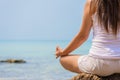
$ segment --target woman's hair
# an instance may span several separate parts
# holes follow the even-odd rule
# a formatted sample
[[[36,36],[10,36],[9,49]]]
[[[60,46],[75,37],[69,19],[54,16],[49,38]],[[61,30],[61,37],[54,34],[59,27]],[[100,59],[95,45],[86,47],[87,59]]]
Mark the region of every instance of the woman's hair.
[[[95,7],[98,16],[98,20],[101,25],[102,23],[104,27],[107,32],[109,33],[109,29],[111,28],[113,32],[113,33],[115,36],[118,32],[118,30],[120,26],[119,22],[120,24],[120,0],[95,0],[91,1],[95,3],[94,7],[95,5],[96,9]]]

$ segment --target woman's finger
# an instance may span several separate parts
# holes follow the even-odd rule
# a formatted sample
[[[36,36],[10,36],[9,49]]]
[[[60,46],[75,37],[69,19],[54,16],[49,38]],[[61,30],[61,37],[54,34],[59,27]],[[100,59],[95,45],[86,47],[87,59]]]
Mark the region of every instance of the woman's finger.
[[[63,49],[58,46],[58,49],[61,50]]]
[[[58,49],[58,45],[56,48],[56,52]]]
[[[56,54],[55,58],[57,59],[58,57]]]
[[[60,57],[62,51],[62,47],[61,49],[58,45],[56,48],[56,59]]]

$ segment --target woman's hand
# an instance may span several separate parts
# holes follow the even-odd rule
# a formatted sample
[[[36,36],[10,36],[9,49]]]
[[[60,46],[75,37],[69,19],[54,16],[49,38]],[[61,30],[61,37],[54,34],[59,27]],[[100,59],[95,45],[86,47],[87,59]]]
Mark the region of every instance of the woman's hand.
[[[58,45],[56,48],[56,55],[55,53],[57,59],[59,57],[62,56],[63,52],[62,47],[61,49]]]

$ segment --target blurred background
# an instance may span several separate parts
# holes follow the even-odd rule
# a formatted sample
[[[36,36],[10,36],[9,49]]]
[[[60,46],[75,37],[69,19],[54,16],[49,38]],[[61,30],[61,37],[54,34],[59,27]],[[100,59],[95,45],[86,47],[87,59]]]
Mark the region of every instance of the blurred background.
[[[63,69],[59,63],[59,62],[60,61],[55,59],[55,48],[58,44],[59,45],[64,49],[67,45],[80,29],[80,25],[81,25],[85,0],[0,0],[0,60],[11,59],[23,59],[27,61],[27,63],[23,64],[0,64],[0,79],[9,80],[13,80],[15,77],[15,80],[64,80],[68,79],[72,77],[77,74],[69,72]],[[90,34],[88,41],[75,51],[73,53],[83,54],[87,54],[90,48],[92,35]]]

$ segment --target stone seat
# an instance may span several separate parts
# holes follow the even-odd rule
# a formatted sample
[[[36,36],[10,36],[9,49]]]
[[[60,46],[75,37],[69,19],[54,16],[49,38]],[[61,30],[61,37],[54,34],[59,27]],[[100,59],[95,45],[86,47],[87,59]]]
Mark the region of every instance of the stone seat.
[[[99,76],[91,74],[83,73],[81,73],[71,79],[72,80],[120,80],[120,74],[119,73],[108,76],[104,77]]]

